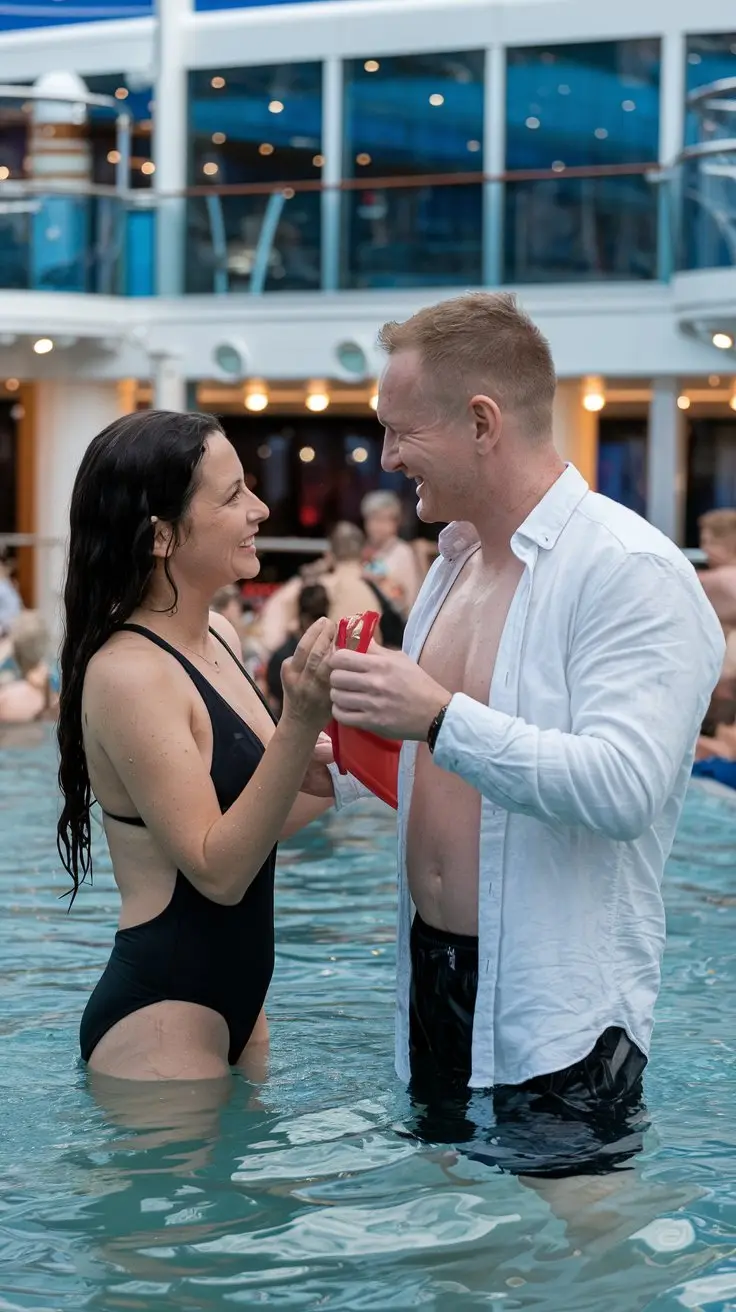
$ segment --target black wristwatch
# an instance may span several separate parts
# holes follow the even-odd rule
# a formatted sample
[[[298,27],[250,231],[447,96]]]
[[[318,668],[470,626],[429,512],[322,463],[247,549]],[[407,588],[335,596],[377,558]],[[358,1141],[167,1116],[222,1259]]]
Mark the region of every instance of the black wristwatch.
[[[430,754],[434,753],[436,742],[442,725],[450,703],[448,702],[438,713],[433,720],[429,728],[427,735],[427,744],[429,748]]]

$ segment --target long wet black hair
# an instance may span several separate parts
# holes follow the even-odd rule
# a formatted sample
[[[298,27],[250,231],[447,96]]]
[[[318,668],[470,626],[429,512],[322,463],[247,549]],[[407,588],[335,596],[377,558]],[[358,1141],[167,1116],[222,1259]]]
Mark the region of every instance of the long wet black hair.
[[[57,844],[62,863],[72,879],[70,907],[84,878],[92,876],[90,809],[93,800],[83,741],[81,696],[89,660],[142,602],[154,573],[154,517],[174,526],[172,550],[181,539],[185,517],[197,484],[198,471],[208,436],[223,429],[212,415],[151,410],[128,415],[115,421],[92,440],[79,467],[71,497],[69,552],[63,600],[64,635],[61,653],[61,686],[57,734],[60,753],[59,782],[64,805],[57,828]],[[163,566],[172,591],[172,612],[179,598],[166,558]]]

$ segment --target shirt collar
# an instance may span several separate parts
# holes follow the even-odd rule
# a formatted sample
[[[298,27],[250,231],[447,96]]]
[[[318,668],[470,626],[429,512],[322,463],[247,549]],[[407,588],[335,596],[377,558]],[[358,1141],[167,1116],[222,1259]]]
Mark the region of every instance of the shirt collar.
[[[544,550],[553,548],[572,515],[589,490],[588,484],[576,468],[569,462],[563,472],[515,533],[512,542],[521,539],[532,542]],[[456,521],[449,525],[440,533],[438,544],[441,555],[450,562],[457,560],[463,553],[478,543],[479,537],[475,528],[470,522]]]

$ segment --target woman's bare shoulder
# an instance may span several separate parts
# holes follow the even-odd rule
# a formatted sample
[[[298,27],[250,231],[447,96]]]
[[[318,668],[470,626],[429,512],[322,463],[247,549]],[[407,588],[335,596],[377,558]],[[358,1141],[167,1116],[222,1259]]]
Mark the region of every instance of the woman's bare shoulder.
[[[116,698],[124,698],[131,694],[159,701],[163,698],[169,703],[178,699],[179,693],[186,689],[186,681],[176,677],[175,663],[168,654],[144,637],[134,633],[122,632],[113,634],[103,646],[91,658],[86,670],[84,690],[85,702],[101,702],[114,707]]]

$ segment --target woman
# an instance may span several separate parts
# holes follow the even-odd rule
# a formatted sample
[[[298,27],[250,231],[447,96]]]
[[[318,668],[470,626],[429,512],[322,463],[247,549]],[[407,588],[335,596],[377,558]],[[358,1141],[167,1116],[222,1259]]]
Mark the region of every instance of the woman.
[[[221,586],[259,573],[255,537],[269,510],[246,486],[237,454],[211,416],[152,411],[120,418],[91,441],[78,472],[72,496],[59,725],[60,783],[65,802],[59,824],[59,851],[73,882],[72,901],[91,866],[90,804],[99,800],[122,908],[112,956],[85,1010],[80,1033],[82,1057],[99,1074],[138,1080],[218,1078],[232,1065],[246,1068],[268,1038],[263,1006],[274,965],[273,888],[276,843],[329,805],[299,794],[319,736],[330,715],[328,662],[335,628],[326,619],[311,626],[284,671],[284,713],[278,727],[238,660],[238,638],[229,622],[209,612],[209,600]],[[323,777],[316,788],[325,798],[332,789]]]

